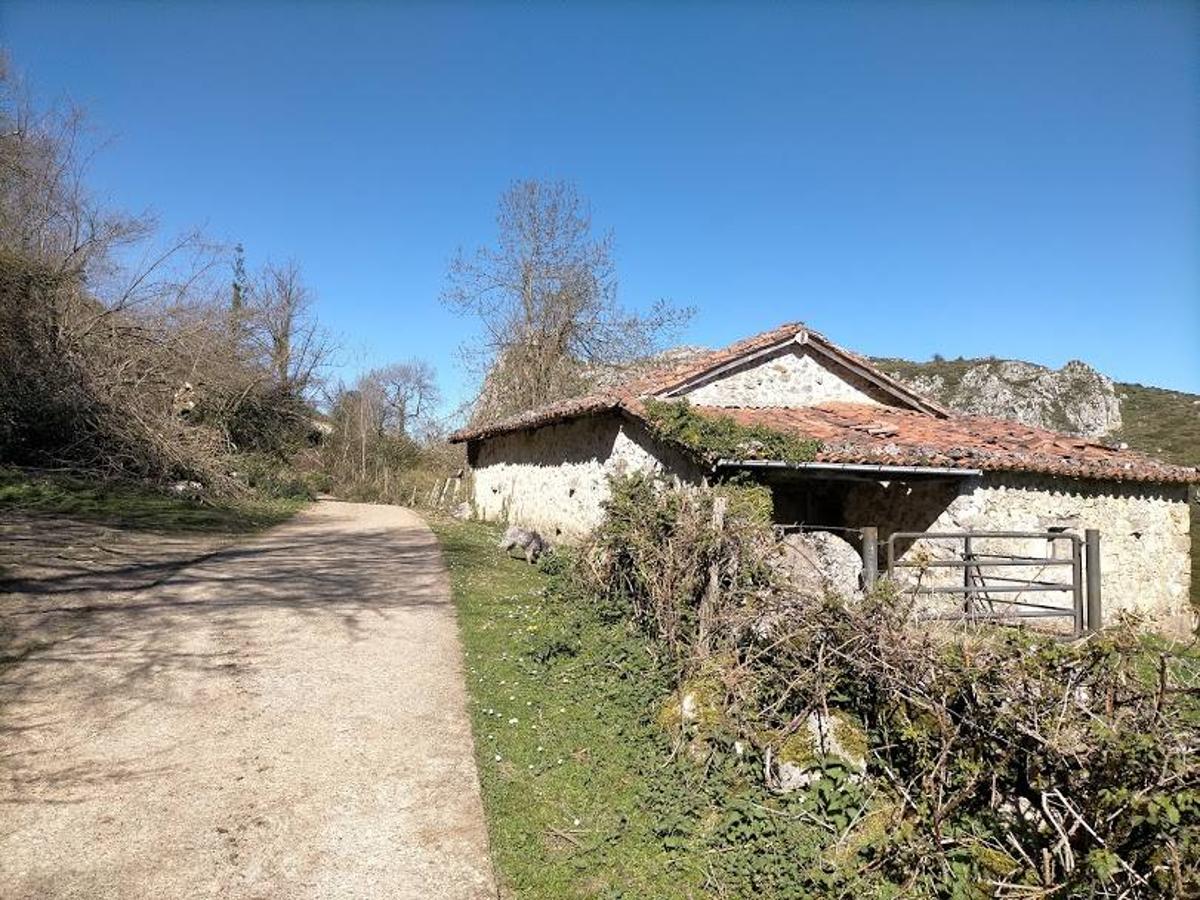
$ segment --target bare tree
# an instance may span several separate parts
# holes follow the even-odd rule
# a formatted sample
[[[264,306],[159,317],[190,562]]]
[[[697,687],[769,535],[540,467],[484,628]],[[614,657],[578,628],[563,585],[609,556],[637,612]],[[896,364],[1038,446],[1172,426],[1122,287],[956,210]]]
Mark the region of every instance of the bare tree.
[[[379,385],[381,396],[381,431],[405,435],[414,439],[419,438],[430,420],[434,410],[441,397],[433,367],[426,361],[414,359],[405,362],[395,363],[375,370],[367,376]]]
[[[268,264],[249,288],[249,298],[245,314],[249,336],[278,385],[284,390],[302,396],[309,390],[320,370],[328,363],[333,351],[333,343],[327,332],[320,326],[313,313],[314,297],[304,282],[298,265],[294,261],[281,265]]]
[[[377,488],[389,484],[389,474],[409,470],[428,457],[426,434],[435,428],[434,410],[440,399],[433,368],[426,362],[415,359],[378,368],[362,374],[350,388],[340,384],[329,394],[328,405],[332,432],[321,448],[326,471],[339,483],[352,485],[361,493],[370,482]],[[373,496],[370,490],[362,496]]]
[[[468,255],[460,251],[450,265],[442,303],[455,312],[478,319],[483,326],[483,342],[467,352],[470,361],[486,374],[475,418],[492,418],[527,409],[586,390],[588,367],[634,360],[654,352],[688,320],[692,312],[659,300],[647,314],[629,311],[618,304],[611,232],[594,237],[589,207],[571,183],[530,181],[516,181],[500,199],[497,243]]]

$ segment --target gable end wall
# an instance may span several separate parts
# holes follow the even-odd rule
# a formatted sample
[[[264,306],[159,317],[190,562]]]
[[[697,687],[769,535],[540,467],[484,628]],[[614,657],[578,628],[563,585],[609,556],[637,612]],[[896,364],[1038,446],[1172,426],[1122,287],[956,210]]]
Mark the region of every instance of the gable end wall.
[[[694,404],[719,407],[763,408],[770,407],[799,408],[833,402],[842,402],[909,407],[886,392],[855,373],[829,360],[819,357],[808,347],[791,344],[766,357],[754,359],[722,376],[680,394]]]

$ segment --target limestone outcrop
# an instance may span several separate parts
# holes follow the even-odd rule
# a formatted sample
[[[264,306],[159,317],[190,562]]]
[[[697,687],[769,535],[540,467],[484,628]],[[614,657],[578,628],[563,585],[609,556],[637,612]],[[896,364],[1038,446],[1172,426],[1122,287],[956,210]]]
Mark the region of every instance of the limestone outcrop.
[[[1071,361],[1058,370],[1022,361],[987,359],[914,363],[891,360],[880,361],[883,369],[914,390],[958,412],[1010,419],[1035,427],[1043,427],[1091,438],[1098,438],[1118,430],[1122,424],[1121,404],[1114,381],[1081,361]]]

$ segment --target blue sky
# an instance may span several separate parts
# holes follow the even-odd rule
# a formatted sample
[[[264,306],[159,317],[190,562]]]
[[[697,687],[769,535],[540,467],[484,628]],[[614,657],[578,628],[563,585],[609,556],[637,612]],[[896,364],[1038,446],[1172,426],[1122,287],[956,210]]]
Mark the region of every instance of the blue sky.
[[[466,395],[454,350],[475,328],[441,309],[437,300],[452,252],[492,238],[496,198],[515,177],[570,178],[591,199],[597,224],[615,230],[622,301],[639,308],[662,296],[699,309],[685,341],[716,346],[784,321],[802,319],[862,353],[916,357],[997,354],[1053,364],[1080,357],[1118,378],[1200,392],[1200,6],[1188,3],[982,3],[644,4],[64,3],[9,0],[0,7],[0,41],[42,98],[78,101],[112,141],[95,163],[94,185],[123,208],[155,210],[169,231],[199,225],[219,239],[246,244],[250,264],[295,257],[320,295],[320,315],[345,341],[344,371],[415,355],[435,363],[452,400]]]

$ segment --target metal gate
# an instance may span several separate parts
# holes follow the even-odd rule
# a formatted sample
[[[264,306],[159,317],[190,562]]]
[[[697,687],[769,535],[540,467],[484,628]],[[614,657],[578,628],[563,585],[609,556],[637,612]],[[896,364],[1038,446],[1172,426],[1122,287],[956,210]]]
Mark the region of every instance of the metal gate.
[[[887,539],[887,573],[894,581],[901,569],[919,570],[913,587],[902,588],[916,594],[961,597],[961,607],[954,612],[925,614],[926,618],[978,621],[1060,617],[1072,619],[1075,634],[1101,627],[1099,532],[1089,528],[1084,537],[1063,531],[1035,532],[895,532]],[[927,557],[910,553],[903,560],[897,552],[897,542],[937,541],[943,545],[943,555]],[[1003,551],[1006,542],[1028,542],[1036,540],[1044,541],[1047,553],[1043,556]],[[1069,546],[1069,554],[1061,557],[1056,551],[1064,543]],[[949,574],[955,570],[961,571],[961,577],[939,578],[942,573]],[[944,544],[953,542],[954,552],[946,555]],[[1066,595],[1055,605],[1050,595]]]

